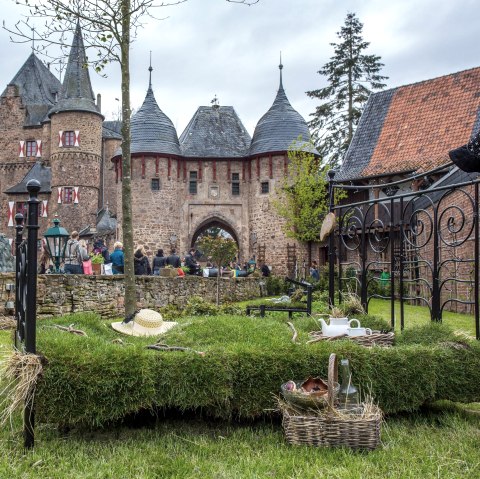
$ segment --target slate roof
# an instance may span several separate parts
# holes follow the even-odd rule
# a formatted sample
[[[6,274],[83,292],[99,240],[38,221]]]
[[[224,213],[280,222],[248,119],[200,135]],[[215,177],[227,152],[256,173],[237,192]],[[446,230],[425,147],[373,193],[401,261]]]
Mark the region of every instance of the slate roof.
[[[283,88],[281,71],[284,66],[280,65],[280,85],[275,99],[273,104],[257,123],[250,147],[249,154],[252,156],[268,153],[286,151],[290,148],[292,142],[301,135],[302,140],[306,142],[310,140],[310,133],[306,122],[303,118],[291,105],[287,97]],[[312,153],[319,154],[316,150],[312,148]]]
[[[180,144],[183,155],[187,157],[208,158],[234,158],[247,156],[250,144],[251,138],[234,109],[232,106],[215,106],[203,106],[199,107],[180,137]]]
[[[150,84],[144,101],[140,109],[131,117],[131,153],[146,153],[176,155],[181,155],[181,152],[177,133],[172,122],[163,112],[159,107],[156,101]],[[115,152],[115,156],[122,155],[121,147]]]
[[[104,121],[103,123],[102,136],[103,138],[108,139],[117,139],[122,140],[121,131],[122,126],[122,122],[120,121]]]
[[[371,94],[337,178],[341,180],[353,179],[412,171],[425,171],[450,162],[448,151],[459,146],[466,144],[469,138],[480,127],[480,67],[377,93]]]
[[[56,113],[70,111],[83,111],[95,113],[101,115],[95,103],[95,99],[91,85],[87,61],[80,24],[78,22],[69,56],[67,67],[58,102],[49,112],[49,116]]]
[[[12,80],[8,85],[15,85],[18,89],[19,94],[26,109],[25,126],[33,126],[40,125],[45,118],[49,109],[53,106],[56,100],[56,95],[61,91],[61,83],[32,52],[31,54]],[[2,97],[6,95],[6,90],[2,93]]]
[[[28,193],[26,186],[29,180],[34,179],[38,180],[41,186],[39,193],[51,193],[51,168],[45,166],[40,162],[36,162],[21,181],[14,186],[6,190],[4,193],[9,194],[19,194]]]

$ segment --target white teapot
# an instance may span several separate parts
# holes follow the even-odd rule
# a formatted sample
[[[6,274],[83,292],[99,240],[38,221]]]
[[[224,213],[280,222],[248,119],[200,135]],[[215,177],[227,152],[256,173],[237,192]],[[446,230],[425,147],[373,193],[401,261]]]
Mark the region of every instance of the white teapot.
[[[355,321],[357,329],[360,327],[360,323],[358,319],[351,318],[349,321],[347,317],[337,318],[339,317],[330,317],[330,324],[327,324],[323,318],[320,318],[320,322],[322,327],[322,335],[327,336],[333,337],[334,336],[339,336],[348,334],[348,330],[352,325]]]

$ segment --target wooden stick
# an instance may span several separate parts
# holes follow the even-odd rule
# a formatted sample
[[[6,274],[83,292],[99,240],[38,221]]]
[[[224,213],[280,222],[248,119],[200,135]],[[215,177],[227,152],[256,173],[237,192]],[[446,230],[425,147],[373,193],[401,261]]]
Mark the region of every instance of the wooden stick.
[[[298,334],[294,326],[291,322],[287,322],[287,323],[291,329],[293,333],[292,342],[295,343],[297,338]]]
[[[205,356],[205,352],[195,350],[191,348],[186,347],[174,346],[169,346],[165,344],[157,343],[158,344],[150,345],[146,346],[147,349],[151,349],[159,351],[191,351],[201,356]]]
[[[87,336],[87,335],[84,331],[76,329],[73,328],[74,324],[73,323],[67,327],[59,325],[52,325],[52,327],[74,334],[80,335],[83,336]]]

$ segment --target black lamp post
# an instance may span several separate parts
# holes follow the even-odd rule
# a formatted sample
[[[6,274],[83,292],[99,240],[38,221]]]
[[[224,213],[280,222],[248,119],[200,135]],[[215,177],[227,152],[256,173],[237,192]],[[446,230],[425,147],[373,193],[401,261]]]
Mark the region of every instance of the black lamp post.
[[[57,217],[53,220],[54,226],[49,228],[44,235],[47,250],[51,258],[53,259],[55,267],[55,271],[57,274],[60,270],[60,263],[64,258],[66,245],[70,235],[66,229],[60,226],[59,227],[60,221]]]

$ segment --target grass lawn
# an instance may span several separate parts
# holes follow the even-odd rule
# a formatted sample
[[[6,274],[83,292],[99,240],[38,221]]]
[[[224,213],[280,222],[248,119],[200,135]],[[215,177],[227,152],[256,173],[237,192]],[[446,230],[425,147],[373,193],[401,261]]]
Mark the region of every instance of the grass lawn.
[[[462,331],[470,335],[475,336],[475,327],[474,316],[470,315],[445,311],[442,318],[442,322],[451,327],[452,329]],[[431,321],[428,307],[404,305],[404,320],[405,328],[427,324]],[[368,313],[374,315],[381,317],[390,323],[390,301],[375,298],[370,301]],[[400,306],[398,302],[395,305],[396,330],[400,331]]]
[[[61,432],[47,425],[39,425],[36,430],[36,446],[34,451],[24,452],[20,417],[15,417],[12,423],[0,429],[0,441],[3,452],[0,458],[0,479],[20,478],[68,479],[99,478],[103,479],[200,478],[214,479],[259,478],[299,479],[336,478],[349,479],[408,478],[480,478],[480,460],[477,455],[480,441],[480,410],[475,404],[462,407],[447,403],[423,412],[388,417],[382,427],[382,447],[370,453],[356,452],[345,449],[330,449],[287,445],[284,441],[280,418],[241,424],[221,421],[205,420],[197,416],[182,417],[177,414],[151,419],[145,427],[135,428],[119,425],[106,430],[91,432],[74,430],[68,433]],[[429,322],[425,308],[407,306],[406,327]],[[448,313],[446,323],[471,333],[475,330],[472,317]],[[389,319],[389,305],[388,301],[374,300],[370,306],[370,313]],[[295,323],[299,328],[303,339],[316,322],[312,319],[298,317]],[[0,331],[0,353],[11,349],[11,332]],[[268,330],[264,332],[260,322],[255,339],[266,347],[272,342]],[[212,329],[203,339],[206,348],[221,332]],[[180,329],[174,336],[179,341],[182,333]],[[289,340],[291,333],[286,329],[285,337]],[[238,338],[242,337],[239,323]],[[285,317],[287,313],[274,313]]]

